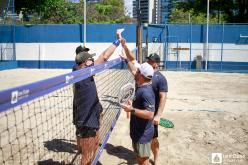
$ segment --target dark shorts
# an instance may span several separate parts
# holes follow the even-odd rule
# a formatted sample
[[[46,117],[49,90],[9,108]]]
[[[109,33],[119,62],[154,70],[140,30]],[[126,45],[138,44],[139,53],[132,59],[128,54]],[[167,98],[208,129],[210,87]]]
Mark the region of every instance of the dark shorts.
[[[82,126],[76,126],[76,136],[80,138],[84,138],[95,137],[98,130],[99,129],[93,128]]]
[[[154,125],[154,134],[153,138],[157,138],[158,136],[158,125]]]

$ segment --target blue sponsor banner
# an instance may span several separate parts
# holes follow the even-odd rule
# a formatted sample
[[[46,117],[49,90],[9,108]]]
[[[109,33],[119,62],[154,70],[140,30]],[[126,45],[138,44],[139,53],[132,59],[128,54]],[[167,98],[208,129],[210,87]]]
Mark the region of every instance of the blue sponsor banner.
[[[121,59],[117,57],[117,59],[112,60],[105,63],[86,68],[66,74],[65,74],[44,80],[33,83],[30,84],[17,87],[6,90],[0,92],[0,112],[2,112],[27,102],[44,95],[47,94],[64,87],[75,83],[86,78],[96,74],[100,72],[110,68],[120,63],[121,63]]]

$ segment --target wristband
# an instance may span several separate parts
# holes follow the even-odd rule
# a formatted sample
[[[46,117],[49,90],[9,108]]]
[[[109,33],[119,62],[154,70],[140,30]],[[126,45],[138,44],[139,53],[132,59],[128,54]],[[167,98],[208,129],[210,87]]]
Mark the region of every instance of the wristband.
[[[119,46],[120,42],[121,41],[117,40],[112,43],[117,47]]]

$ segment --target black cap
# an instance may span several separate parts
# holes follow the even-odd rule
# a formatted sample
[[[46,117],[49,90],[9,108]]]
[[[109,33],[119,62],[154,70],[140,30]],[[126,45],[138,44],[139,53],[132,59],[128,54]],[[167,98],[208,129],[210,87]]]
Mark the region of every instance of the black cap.
[[[81,52],[77,54],[75,60],[76,64],[80,65],[82,63],[89,59],[92,59],[93,61],[93,56],[96,54],[90,54],[87,52]]]
[[[81,52],[88,52],[90,49],[83,46],[83,48],[81,45],[77,47],[75,53],[76,51],[76,55],[77,54]]]
[[[156,62],[159,63],[160,61],[160,56],[158,54],[154,53],[153,53],[146,57],[147,60],[151,60]]]

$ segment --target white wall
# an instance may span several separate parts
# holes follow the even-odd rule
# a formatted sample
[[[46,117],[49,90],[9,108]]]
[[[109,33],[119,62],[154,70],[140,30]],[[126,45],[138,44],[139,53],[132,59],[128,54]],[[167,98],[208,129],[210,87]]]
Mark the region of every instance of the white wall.
[[[80,45],[80,43],[16,43],[16,60],[43,60],[66,61],[74,61],[75,55],[75,51],[76,47]],[[248,45],[224,44],[223,47],[223,61],[244,62],[248,62]],[[219,43],[217,44],[209,44],[209,61],[221,61],[221,44]],[[172,50],[172,48],[178,48],[176,47],[186,48],[190,48],[190,44],[188,43],[172,43],[168,44],[168,48],[169,46],[168,53],[168,61],[177,61],[177,52]],[[87,43],[86,46],[90,48],[90,53],[96,53],[96,57],[100,55],[105,49],[109,47],[112,43]],[[148,53],[158,53],[163,59],[164,49],[164,43],[149,43],[148,48]],[[192,43],[192,48],[191,55],[192,53],[191,61],[198,55],[203,56],[204,48],[204,44],[198,43]],[[189,61],[190,50],[181,50],[179,54],[180,61]],[[5,50],[2,55],[3,60],[10,60],[12,53],[12,45],[10,46],[7,45],[10,48]],[[111,59],[117,58],[121,53],[123,47],[119,46],[111,57]],[[136,45],[135,43],[127,43],[130,50],[135,49]],[[6,47],[5,43],[1,44],[0,43],[0,47]],[[143,47],[145,47],[145,43],[143,43]]]
[[[67,61],[74,61],[75,57],[75,51],[76,47],[80,45],[80,43],[17,43],[16,46],[16,52],[17,60],[36,60]],[[103,51],[109,47],[112,43],[87,43],[86,46],[90,49],[89,53],[96,53],[96,54],[95,58],[99,56]],[[123,47],[119,46],[111,57],[110,59],[118,58],[121,53]],[[135,48],[135,43],[129,43],[128,46],[131,50]]]

